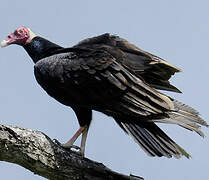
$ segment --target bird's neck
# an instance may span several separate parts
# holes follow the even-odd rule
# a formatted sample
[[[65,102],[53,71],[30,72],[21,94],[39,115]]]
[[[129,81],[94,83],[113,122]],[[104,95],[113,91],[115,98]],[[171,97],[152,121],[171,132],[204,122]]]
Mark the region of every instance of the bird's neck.
[[[31,42],[23,46],[24,48],[32,59],[34,63],[38,62],[41,59],[47,57],[47,54],[51,54],[50,53],[59,49],[62,49],[62,47],[47,40],[41,37],[37,36],[31,40]]]

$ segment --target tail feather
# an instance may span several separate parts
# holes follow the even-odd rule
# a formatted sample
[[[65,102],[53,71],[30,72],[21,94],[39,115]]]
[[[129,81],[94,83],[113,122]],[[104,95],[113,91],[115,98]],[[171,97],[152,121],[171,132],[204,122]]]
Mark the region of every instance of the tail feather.
[[[202,124],[202,126],[204,126],[209,127],[209,126],[206,121],[205,121],[200,117],[198,112],[194,109],[193,108],[178,101],[177,100],[173,100],[174,105],[175,109],[176,110],[172,111],[167,112],[167,113],[169,117],[165,118],[157,119],[152,119],[149,121],[155,122],[168,123],[173,124],[177,124],[189,130],[197,132],[200,136],[204,137],[204,133],[200,130]]]
[[[173,100],[174,106],[178,109],[178,113],[182,116],[186,117],[191,120],[191,121],[207,127],[209,127],[209,126],[206,121],[205,121],[199,116],[199,112],[194,109],[193,108],[178,101],[177,100]]]
[[[190,156],[184,149],[179,146],[170,138],[155,124],[151,122],[147,123],[143,123],[139,125],[137,124],[125,123],[121,123],[121,124],[127,133],[133,137],[135,141],[139,144],[148,155],[153,156],[159,156],[157,157],[165,156],[169,158],[173,156],[176,158],[180,158],[183,155],[189,158]]]
[[[156,122],[175,124],[179,125],[189,130],[197,132],[200,136],[204,137],[204,133],[200,130],[201,126],[209,127],[209,125],[200,117],[198,112],[189,106],[168,97],[166,97],[170,99],[171,109],[166,111],[163,113],[145,116],[143,120],[139,118],[133,117],[133,119],[129,120],[122,118],[115,117],[116,122],[139,144],[148,155],[153,156],[157,156],[159,157],[164,156],[170,158],[172,157],[179,158],[182,156],[189,158],[191,157],[184,149],[177,144],[160,129],[155,123]]]

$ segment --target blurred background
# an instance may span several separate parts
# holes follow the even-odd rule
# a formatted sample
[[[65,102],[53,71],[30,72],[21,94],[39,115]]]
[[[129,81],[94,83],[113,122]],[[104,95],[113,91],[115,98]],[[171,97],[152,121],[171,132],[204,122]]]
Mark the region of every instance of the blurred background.
[[[103,1],[93,0],[59,1],[39,0],[33,1],[23,0],[19,1],[9,0],[0,2],[1,22],[0,37],[1,41],[10,33],[20,26],[28,26],[37,34],[63,46],[70,47],[82,39],[108,32],[119,35],[141,48],[165,59],[182,69],[183,71],[172,78],[172,83],[182,90],[183,94],[167,93],[171,96],[197,109],[205,120],[209,123],[208,96],[209,89],[208,80],[208,71],[209,59],[208,55],[209,41],[209,1],[181,0],[172,1],[162,0],[155,1],[151,0],[114,1],[108,0]],[[201,138],[195,133],[173,125],[161,125],[165,132],[187,150],[193,157],[189,160],[185,158],[180,159],[152,158],[147,156],[136,143],[119,128],[113,119],[95,111],[93,117],[93,122],[90,128],[86,150],[86,157],[103,163],[110,168],[121,173],[138,175],[150,180],[160,180],[165,179],[174,180],[178,179],[203,180],[208,179],[208,173],[209,159],[208,155],[209,145],[209,129],[203,128],[206,138]],[[23,48],[14,45],[0,50],[0,124],[13,125],[41,131],[53,138],[57,138],[61,143],[69,140],[78,127],[77,120],[71,108],[62,105],[47,95],[36,82],[33,73],[33,63]],[[10,163],[0,162],[0,169],[1,179],[21,179],[40,180],[45,179],[21,167]]]

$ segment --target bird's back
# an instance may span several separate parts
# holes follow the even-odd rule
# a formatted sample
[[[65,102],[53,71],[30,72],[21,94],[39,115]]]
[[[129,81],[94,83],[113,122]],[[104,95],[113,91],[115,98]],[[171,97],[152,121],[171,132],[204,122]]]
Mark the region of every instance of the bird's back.
[[[158,89],[172,91],[177,92],[181,92],[176,87],[170,84],[169,80],[176,72],[180,72],[181,70],[174,66],[167,63],[166,61],[159,57],[143,50],[130,43],[126,40],[117,36],[106,33],[102,35],[91,38],[86,39],[82,41],[73,47],[84,48],[97,49],[101,49],[106,51],[116,58],[117,62],[118,62],[124,66],[138,77],[142,78],[151,86]]]

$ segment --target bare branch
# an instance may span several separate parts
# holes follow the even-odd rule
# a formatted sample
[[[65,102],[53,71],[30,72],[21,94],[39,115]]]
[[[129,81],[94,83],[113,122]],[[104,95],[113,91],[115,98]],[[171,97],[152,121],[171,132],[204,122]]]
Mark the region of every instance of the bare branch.
[[[69,179],[84,180],[142,180],[143,178],[131,175],[127,176],[113,171],[106,167],[101,163],[95,162],[86,158],[82,158],[78,153],[71,151],[66,150],[61,147],[55,143],[47,136],[43,133],[39,131],[35,131],[18,127],[14,127],[10,126],[0,125],[0,161],[5,161],[17,164],[24,167],[37,174],[51,180],[65,180]]]

